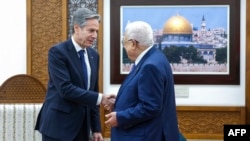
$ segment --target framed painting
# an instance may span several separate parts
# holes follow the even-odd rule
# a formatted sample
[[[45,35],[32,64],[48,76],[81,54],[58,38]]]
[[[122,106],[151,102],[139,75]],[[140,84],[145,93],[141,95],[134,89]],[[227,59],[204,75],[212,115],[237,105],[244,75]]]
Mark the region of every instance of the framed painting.
[[[111,69],[110,76],[111,84],[120,84],[124,79],[128,73],[132,63],[127,56],[126,52],[123,48],[121,42],[126,25],[134,21],[144,21],[150,24],[154,32],[154,46],[162,51],[168,59],[173,70],[175,84],[213,84],[234,85],[238,85],[240,81],[239,75],[240,69],[239,63],[240,61],[240,2],[237,0],[212,0],[208,1],[196,0],[167,0],[157,0],[153,1],[143,0],[129,0],[123,1],[111,0],[110,5],[110,14],[111,34],[110,32],[111,58],[110,63]]]

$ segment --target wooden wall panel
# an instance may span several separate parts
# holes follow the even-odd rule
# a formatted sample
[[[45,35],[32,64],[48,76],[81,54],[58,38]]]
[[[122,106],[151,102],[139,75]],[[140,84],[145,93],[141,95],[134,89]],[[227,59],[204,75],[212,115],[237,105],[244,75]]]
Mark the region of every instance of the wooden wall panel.
[[[35,77],[41,81],[45,87],[47,87],[48,75],[47,64],[47,59],[48,49],[54,44],[67,38],[67,0],[55,0],[51,1],[43,0],[27,0],[27,73]]]
[[[178,118],[180,130],[187,138],[191,139],[195,139],[199,138],[204,139],[223,139],[223,125],[226,124],[245,124],[245,108],[243,107],[202,107],[192,106],[190,107],[177,107],[178,114]]]

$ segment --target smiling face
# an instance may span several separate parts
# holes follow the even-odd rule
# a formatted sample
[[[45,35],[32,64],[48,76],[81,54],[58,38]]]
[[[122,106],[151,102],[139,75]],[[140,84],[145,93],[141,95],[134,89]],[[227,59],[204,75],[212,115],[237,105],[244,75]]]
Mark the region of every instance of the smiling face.
[[[96,19],[88,19],[87,22],[87,24],[81,28],[79,25],[75,24],[74,27],[75,32],[73,36],[74,40],[83,48],[92,46],[95,41],[96,40],[99,28],[99,21]]]

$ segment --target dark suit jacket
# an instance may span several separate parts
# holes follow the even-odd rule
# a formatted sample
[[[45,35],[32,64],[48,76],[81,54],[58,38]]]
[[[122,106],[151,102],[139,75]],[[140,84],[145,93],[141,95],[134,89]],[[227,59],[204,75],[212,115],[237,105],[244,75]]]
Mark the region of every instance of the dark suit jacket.
[[[86,141],[88,140],[88,136],[91,127],[93,132],[101,132],[99,108],[96,104],[98,96],[98,82],[99,56],[97,52],[92,48],[87,48],[91,69],[91,82],[89,91],[86,90],[86,86],[84,85],[83,72],[80,60],[71,39],[66,41],[58,44],[53,47],[49,50],[48,59],[48,66],[49,78],[47,92],[45,100],[41,110],[38,116],[36,125],[35,129],[40,131],[44,135],[65,141],[69,141],[73,140],[79,131],[82,125],[84,125],[84,133],[86,133]]]
[[[146,53],[134,70],[127,77],[122,84],[118,92],[114,109],[117,113],[118,127],[112,128],[111,131],[111,140],[114,141],[179,141],[179,133],[177,120],[176,109],[174,86],[174,82],[172,72],[170,65],[168,61],[162,52],[157,49],[153,47]]]

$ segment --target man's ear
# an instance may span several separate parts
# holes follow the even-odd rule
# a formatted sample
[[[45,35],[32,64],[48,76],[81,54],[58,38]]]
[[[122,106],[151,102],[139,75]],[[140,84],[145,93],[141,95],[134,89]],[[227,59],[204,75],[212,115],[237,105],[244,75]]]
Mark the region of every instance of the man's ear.
[[[79,33],[80,27],[78,24],[75,24],[73,25],[75,33]]]

